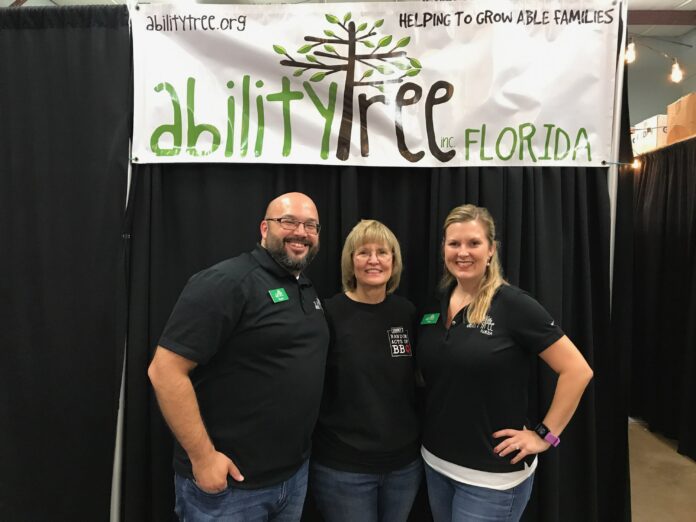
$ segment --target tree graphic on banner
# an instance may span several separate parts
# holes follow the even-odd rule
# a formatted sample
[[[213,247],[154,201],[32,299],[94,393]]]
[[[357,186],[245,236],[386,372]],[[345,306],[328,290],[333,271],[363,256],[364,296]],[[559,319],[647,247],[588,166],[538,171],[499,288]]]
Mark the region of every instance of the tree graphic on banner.
[[[355,87],[372,87],[384,93],[384,85],[403,82],[404,78],[417,76],[423,67],[416,58],[408,57],[406,51],[398,50],[406,47],[410,41],[410,37],[403,37],[393,44],[393,35],[386,35],[379,37],[375,30],[383,25],[384,19],[376,20],[368,30],[368,23],[364,22],[357,25],[352,19],[352,14],[348,11],[341,20],[332,14],[325,14],[326,21],[337,26],[342,30],[341,36],[329,28],[323,31],[326,37],[304,36],[307,43],[298,48],[297,52],[304,55],[304,61],[294,59],[281,45],[273,45],[274,51],[288,59],[279,61],[281,65],[297,68],[292,75],[298,77],[311,70],[318,71],[310,76],[309,81],[318,83],[331,75],[342,71],[346,72],[343,95],[343,112],[339,133],[336,157],[341,160],[347,160],[349,156],[353,116],[353,101]],[[366,111],[369,104],[380,101],[384,103],[384,96],[377,96],[367,102],[365,95],[360,95],[366,105],[360,109]],[[365,137],[361,141],[363,145],[363,155],[367,155],[366,128],[362,128]],[[364,47],[365,53],[357,52],[360,45],[361,52]],[[375,79],[376,73],[383,79]],[[400,76],[391,79],[396,73]],[[371,37],[378,37],[375,42]],[[337,47],[345,53],[338,52]]]

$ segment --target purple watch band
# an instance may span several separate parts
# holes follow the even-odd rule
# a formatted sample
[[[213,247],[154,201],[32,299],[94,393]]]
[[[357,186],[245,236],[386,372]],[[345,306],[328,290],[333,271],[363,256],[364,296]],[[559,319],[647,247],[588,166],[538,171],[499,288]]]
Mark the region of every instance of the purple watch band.
[[[560,438],[559,438],[549,431],[548,431],[544,437],[543,437],[546,442],[550,443],[553,447],[557,447],[558,446],[560,442]]]
[[[553,434],[545,424],[539,423],[534,430],[541,438],[550,444],[554,447],[558,446],[560,442],[560,438]]]

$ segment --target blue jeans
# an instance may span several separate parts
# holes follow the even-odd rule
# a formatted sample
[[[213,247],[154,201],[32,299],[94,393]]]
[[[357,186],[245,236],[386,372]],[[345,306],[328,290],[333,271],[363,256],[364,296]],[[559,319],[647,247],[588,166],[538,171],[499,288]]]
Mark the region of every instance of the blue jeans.
[[[175,474],[176,505],[175,510],[181,522],[210,522],[214,521],[237,522],[259,522],[263,521],[290,522],[298,522],[301,517],[307,487],[308,473],[308,462],[305,462],[294,475],[282,483],[272,486],[258,489],[248,490],[230,487],[219,493],[209,494],[198,488],[193,480]]]
[[[534,474],[520,484],[507,490],[497,490],[465,484],[449,478],[436,471],[426,464],[425,470],[430,507],[435,522],[453,522],[476,521],[501,522],[514,522],[519,521],[530,497],[533,483]]]
[[[422,478],[422,462],[419,458],[405,467],[388,473],[381,474],[359,473],[340,471],[312,462],[310,474],[310,486],[318,508],[326,522],[406,522]]]

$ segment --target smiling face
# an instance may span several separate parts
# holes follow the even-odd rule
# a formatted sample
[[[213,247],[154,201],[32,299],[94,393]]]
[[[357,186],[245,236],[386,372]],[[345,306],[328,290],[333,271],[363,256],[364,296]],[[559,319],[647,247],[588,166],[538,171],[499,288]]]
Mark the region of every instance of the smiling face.
[[[319,234],[309,234],[302,223],[294,230],[288,230],[282,227],[279,222],[264,219],[261,223],[260,228],[262,238],[261,244],[279,264],[292,273],[299,274],[315,256],[319,249]],[[290,193],[279,197],[272,201],[266,212],[266,218],[291,218],[301,222],[311,222],[318,223],[318,212],[312,200],[304,194],[296,193]]]
[[[461,286],[478,285],[486,272],[487,264],[495,251],[495,245],[489,241],[485,227],[477,219],[468,221],[451,223],[446,229],[443,247],[443,255],[446,268]]]
[[[393,255],[390,247],[386,244],[374,243],[366,243],[357,248],[353,254],[353,269],[357,287],[361,289],[382,287],[386,291],[387,284],[392,275],[393,259]]]

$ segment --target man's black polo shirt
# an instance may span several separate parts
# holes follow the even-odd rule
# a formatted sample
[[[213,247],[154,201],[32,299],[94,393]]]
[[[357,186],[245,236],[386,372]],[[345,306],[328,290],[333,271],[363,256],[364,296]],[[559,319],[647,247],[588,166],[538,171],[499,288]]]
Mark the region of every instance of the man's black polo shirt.
[[[255,250],[217,264],[194,275],[183,290],[161,337],[160,345],[198,364],[191,374],[204,423],[216,449],[232,459],[246,479],[240,484],[229,478],[230,485],[248,489],[264,487],[283,481],[292,475],[309,455],[311,436],[319,411],[329,334],[319,299],[310,281],[303,275],[297,278],[278,265],[262,247],[258,246]],[[178,442],[175,446],[174,466],[177,473],[192,478],[191,462]]]

